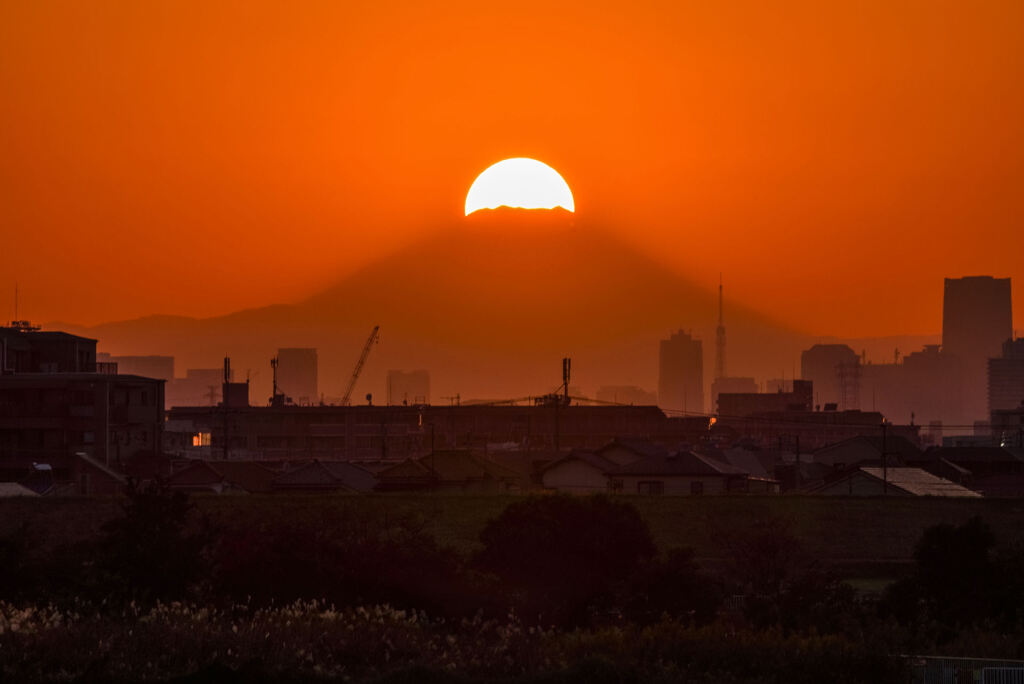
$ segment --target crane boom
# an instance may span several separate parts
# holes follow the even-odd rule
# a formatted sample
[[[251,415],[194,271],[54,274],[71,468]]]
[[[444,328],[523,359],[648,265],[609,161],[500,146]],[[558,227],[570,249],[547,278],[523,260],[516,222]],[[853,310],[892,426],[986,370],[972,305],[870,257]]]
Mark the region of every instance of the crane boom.
[[[342,405],[349,405],[351,394],[357,382],[365,362],[371,350],[373,344],[379,341],[379,331],[380,325],[375,325],[363,348],[358,360],[354,368],[347,388],[342,400]]]

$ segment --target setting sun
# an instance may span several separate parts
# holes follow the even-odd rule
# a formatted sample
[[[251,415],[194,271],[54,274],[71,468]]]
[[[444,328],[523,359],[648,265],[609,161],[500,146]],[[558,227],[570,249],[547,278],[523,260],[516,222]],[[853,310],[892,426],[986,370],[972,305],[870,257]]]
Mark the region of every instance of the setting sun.
[[[494,209],[502,206],[515,208],[538,209],[552,209],[558,206],[574,213],[574,200],[569,186],[557,171],[545,163],[529,158],[511,158],[499,162],[489,167],[478,176],[468,191],[465,204],[465,214],[468,215],[480,209]]]

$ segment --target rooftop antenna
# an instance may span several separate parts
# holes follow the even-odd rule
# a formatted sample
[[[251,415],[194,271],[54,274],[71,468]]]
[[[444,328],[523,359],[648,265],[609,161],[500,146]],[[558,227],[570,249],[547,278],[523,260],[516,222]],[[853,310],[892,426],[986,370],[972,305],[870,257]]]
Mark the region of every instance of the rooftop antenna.
[[[279,361],[277,355],[269,361],[272,367],[273,375],[272,396],[271,401],[272,405],[277,403],[278,389],[278,384],[277,373]]]
[[[569,388],[571,365],[571,359],[567,357],[562,359],[563,391],[563,403],[567,406],[570,402],[569,393]]]
[[[15,281],[14,300],[14,321],[19,321],[19,288],[18,283],[19,282]]]

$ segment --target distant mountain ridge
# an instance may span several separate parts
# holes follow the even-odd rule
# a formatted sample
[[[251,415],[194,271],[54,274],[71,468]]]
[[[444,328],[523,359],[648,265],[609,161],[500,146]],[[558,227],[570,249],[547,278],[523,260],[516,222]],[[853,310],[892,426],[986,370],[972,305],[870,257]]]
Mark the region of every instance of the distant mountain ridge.
[[[502,209],[470,215],[463,226],[450,227],[342,278],[337,284],[296,304],[267,306],[204,319],[175,316],[153,316],[86,327],[67,325],[63,329],[97,338],[101,350],[119,354],[174,354],[178,376],[191,367],[217,367],[227,354],[240,374],[254,370],[255,396],[270,395],[269,359],[278,347],[307,346],[319,348],[321,392],[338,395],[372,326],[381,325],[383,342],[372,352],[358,390],[383,398],[384,375],[389,368],[425,368],[431,371],[434,403],[442,403],[441,396],[484,397],[519,396],[547,392],[560,382],[559,358],[573,356],[574,383],[592,389],[604,384],[634,384],[656,390],[658,340],[680,327],[704,338],[706,384],[711,380],[717,295],[657,264],[599,227],[561,210],[548,212]],[[778,376],[776,369],[788,377],[812,338],[788,329],[757,312],[726,301],[730,375]]]

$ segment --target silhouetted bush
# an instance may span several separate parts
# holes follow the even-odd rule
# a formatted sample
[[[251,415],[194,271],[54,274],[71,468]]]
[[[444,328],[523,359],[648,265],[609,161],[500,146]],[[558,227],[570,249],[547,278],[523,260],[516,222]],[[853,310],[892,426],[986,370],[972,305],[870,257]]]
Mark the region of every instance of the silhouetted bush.
[[[914,550],[915,568],[911,575],[891,585],[884,594],[880,607],[882,614],[894,616],[904,623],[933,621],[946,629],[940,640],[951,639],[962,627],[990,622],[1009,627],[1018,625],[1024,613],[1024,556],[1019,549],[994,554],[995,539],[990,527],[978,516],[959,526],[943,524],[926,529]]]
[[[606,605],[618,583],[625,581],[641,563],[654,557],[655,548],[647,525],[632,504],[600,496],[574,497],[559,495],[533,497],[511,504],[498,517],[487,524],[480,536],[484,548],[475,557],[477,567],[497,575],[514,603],[528,619],[565,624],[580,624],[587,619],[589,610]]]
[[[9,532],[0,536],[0,600],[12,600],[21,598],[26,591],[30,589],[32,574],[29,564],[30,542],[29,526],[24,523]]]
[[[339,607],[383,603],[399,607],[429,610],[434,615],[470,615],[484,606],[474,578],[463,571],[460,558],[451,550],[440,548],[415,516],[408,515],[387,518],[368,515],[352,505],[320,521],[287,522],[265,521],[254,528],[223,531],[214,551],[213,589],[219,595],[242,601],[251,600],[258,604],[285,603],[297,600],[325,600]]]
[[[731,556],[730,578],[733,592],[744,596],[744,615],[752,625],[762,629],[777,626],[789,631],[815,630],[821,633],[832,633],[854,629],[862,617],[862,611],[857,603],[855,589],[841,581],[806,553],[800,541],[792,534],[784,521],[772,518],[757,521],[747,528],[724,536],[723,541]]]
[[[154,482],[143,488],[131,486],[126,491],[127,498],[123,506],[123,515],[104,524],[102,534],[96,545],[96,570],[100,573],[99,586],[101,591],[105,589],[109,598],[142,601],[180,599],[208,573],[203,551],[211,540],[211,532],[204,524],[199,531],[189,524],[193,508],[186,494],[172,491],[160,482]]]
[[[702,572],[693,557],[692,549],[673,549],[663,556],[646,562],[639,566],[627,582],[625,592],[621,599],[623,616],[626,620],[640,624],[649,624],[660,621],[664,616],[700,625],[709,623],[714,619],[722,600],[722,589],[718,581]]]

